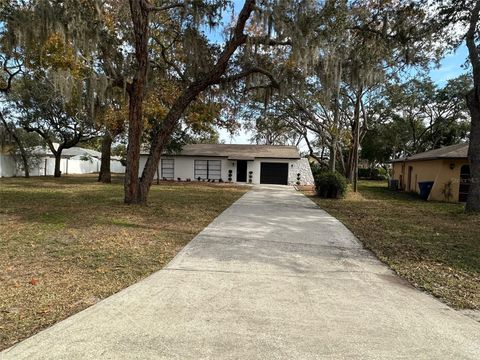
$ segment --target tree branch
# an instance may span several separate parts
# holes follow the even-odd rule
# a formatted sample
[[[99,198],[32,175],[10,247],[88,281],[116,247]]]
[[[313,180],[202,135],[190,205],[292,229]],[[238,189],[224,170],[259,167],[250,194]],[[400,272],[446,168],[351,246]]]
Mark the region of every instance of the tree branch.
[[[218,81],[217,83],[222,84],[233,82],[241,79],[255,73],[259,73],[264,75],[269,78],[271,82],[270,87],[276,88],[279,89],[280,85],[272,73],[265,69],[258,67],[251,67],[239,73],[233,75],[221,77]]]
[[[185,3],[179,2],[167,4],[168,5],[156,6],[151,4],[146,0],[142,1],[144,7],[147,11],[154,12],[158,12],[170,10],[176,8],[183,8],[185,7]]]
[[[480,1],[476,1],[476,5],[472,11],[470,19],[469,28],[466,35],[466,44],[469,51],[469,55],[473,71],[474,83],[474,87],[478,89],[480,86],[480,59],[478,49],[475,43],[476,29],[479,21],[480,9]]]
[[[284,40],[272,39],[266,36],[259,37],[255,37],[249,36],[247,41],[253,44],[263,45],[272,46],[292,46],[292,42],[289,40]]]
[[[3,62],[2,67],[3,71],[7,74],[8,77],[6,81],[6,85],[2,87],[0,87],[0,92],[5,93],[9,91],[11,87],[14,77],[22,71],[20,63],[16,66],[17,70],[13,72],[10,69],[8,65],[9,60],[7,57]]]

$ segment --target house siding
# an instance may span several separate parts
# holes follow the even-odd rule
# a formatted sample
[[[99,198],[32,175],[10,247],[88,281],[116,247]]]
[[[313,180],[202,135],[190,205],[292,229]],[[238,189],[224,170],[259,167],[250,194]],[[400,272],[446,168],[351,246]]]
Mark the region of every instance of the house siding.
[[[300,174],[300,185],[314,185],[314,180],[309,161],[307,158],[301,158],[301,159],[294,161],[292,166],[289,167],[289,180],[291,184],[296,184],[297,180],[297,174]]]
[[[467,159],[437,159],[435,160],[413,161],[397,162],[393,164],[393,178],[400,181],[400,177],[402,178],[401,185],[402,190],[419,193],[418,183],[425,181],[435,181],[430,194],[428,200],[458,202],[459,195],[460,175],[461,166],[468,165]],[[448,182],[452,182],[452,198],[446,199],[442,191]],[[408,167],[412,168],[410,188],[408,182]],[[452,163],[453,169],[450,168]]]
[[[289,159],[267,158],[257,158],[247,162],[247,184],[248,182],[248,175],[251,170],[252,174],[252,184],[260,184],[260,171],[262,162],[287,163],[289,168],[288,179],[288,184],[295,184],[297,180],[297,173],[301,173],[301,185],[309,185],[313,184],[313,177],[307,159]],[[232,169],[232,181],[237,183],[236,164],[236,160],[229,160],[225,157],[211,157],[189,156],[164,156],[163,159],[174,159],[174,180],[180,179],[183,180],[190,179],[195,182],[194,173],[194,160],[221,160],[221,177],[224,182],[228,181],[228,172]],[[142,171],[145,165],[147,157],[143,155],[140,160],[140,171]],[[160,162],[158,174],[162,179],[161,168]],[[157,173],[153,179],[157,180]]]
[[[201,157],[179,156],[163,156],[162,159],[174,159],[174,180],[180,179],[183,180],[189,179],[194,181],[194,160],[221,160],[221,177],[223,181],[227,181],[228,177],[228,169],[236,170],[231,164],[232,162],[227,160],[225,157]],[[140,160],[139,175],[140,177],[147,159],[147,156],[141,156]],[[154,180],[157,180],[157,174],[159,175],[159,179],[162,179],[161,168],[161,162],[159,162],[158,171],[154,176]],[[233,171],[234,178],[235,180],[236,173]]]
[[[60,162],[60,171],[64,174],[83,174],[94,173],[99,172],[101,160],[93,157],[86,159],[76,156],[71,158],[62,158]],[[11,155],[0,155],[0,177],[5,177],[24,176],[24,171],[19,169],[15,160]],[[37,166],[31,167],[29,170],[29,176],[54,176],[55,159],[49,156],[40,158]],[[125,173],[125,168],[120,161],[112,159],[111,162],[111,173]]]
[[[11,155],[1,154],[0,155],[0,177],[12,177],[16,175],[16,165],[15,161]]]

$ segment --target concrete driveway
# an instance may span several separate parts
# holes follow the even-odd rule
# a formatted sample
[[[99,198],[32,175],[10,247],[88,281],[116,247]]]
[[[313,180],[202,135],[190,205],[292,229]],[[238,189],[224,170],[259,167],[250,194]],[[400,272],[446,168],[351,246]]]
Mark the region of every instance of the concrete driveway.
[[[0,355],[1,359],[278,359],[480,359],[480,323],[458,313],[430,296],[411,287],[396,276],[361,245],[341,223],[320,209],[304,196],[288,187],[264,186],[253,189],[222,214],[200,234],[163,270],[84,311],[26,340]]]

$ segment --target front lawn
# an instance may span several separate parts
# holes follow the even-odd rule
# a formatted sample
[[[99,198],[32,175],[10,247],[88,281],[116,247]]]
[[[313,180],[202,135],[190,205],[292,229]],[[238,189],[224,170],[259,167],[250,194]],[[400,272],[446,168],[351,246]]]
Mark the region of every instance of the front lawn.
[[[396,272],[415,286],[425,290],[438,297],[453,307],[461,309],[480,309],[480,215],[464,215],[462,205],[422,201],[415,195],[388,190],[384,182],[364,182],[359,184],[359,193],[349,193],[344,200],[329,200],[311,197],[318,205],[340,220],[371,250],[383,261],[393,268]]]
[[[123,205],[121,178],[110,185],[98,184],[92,176],[62,178],[0,179],[0,349],[4,349],[46,327],[95,303],[161,268],[188,242],[220,213],[246,192],[246,188],[227,185],[212,185],[204,183],[170,183],[152,186],[149,205],[145,207]]]

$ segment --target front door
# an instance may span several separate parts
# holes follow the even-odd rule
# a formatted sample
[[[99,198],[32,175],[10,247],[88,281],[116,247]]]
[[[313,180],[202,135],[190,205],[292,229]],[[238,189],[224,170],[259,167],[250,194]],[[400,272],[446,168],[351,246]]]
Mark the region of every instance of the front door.
[[[407,191],[412,191],[411,184],[412,177],[412,173],[413,167],[411,166],[408,167],[407,187]]]
[[[237,160],[237,168],[236,181],[239,182],[246,182],[247,178],[247,161],[245,160]]]

